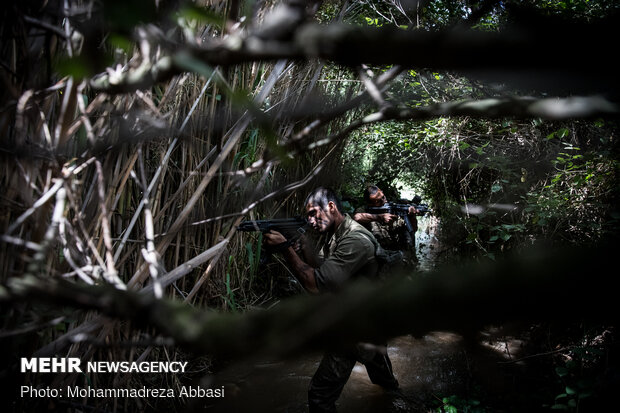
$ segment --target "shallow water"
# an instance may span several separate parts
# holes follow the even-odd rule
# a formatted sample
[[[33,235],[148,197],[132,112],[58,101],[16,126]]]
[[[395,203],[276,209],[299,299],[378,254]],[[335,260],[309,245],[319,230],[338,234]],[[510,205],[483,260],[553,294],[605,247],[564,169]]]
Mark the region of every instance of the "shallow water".
[[[230,367],[218,375],[210,385],[214,387],[225,386],[225,398],[211,406],[209,411],[220,412],[302,412],[307,410],[306,398],[308,385],[321,359],[321,354],[305,355],[297,359],[277,362],[265,361]],[[459,372],[466,365],[466,357],[459,347],[461,339],[458,335],[445,332],[434,332],[419,338],[408,336],[395,338],[389,342],[388,353],[392,362],[395,374],[400,383],[402,391],[409,396],[416,397],[420,394],[443,394],[465,384],[462,376]],[[339,412],[382,412],[390,402],[380,386],[373,385],[369,380],[363,365],[357,363],[338,403]]]
[[[474,375],[496,377],[497,364],[508,352],[501,345],[482,347],[483,352],[473,352],[466,346],[462,337],[450,332],[434,331],[421,337],[403,336],[388,341],[388,354],[392,362],[394,372],[403,392],[409,401],[407,406],[399,406],[386,396],[381,387],[372,384],[369,380],[363,365],[357,363],[338,402],[338,411],[342,413],[350,412],[361,413],[400,411],[420,412],[429,410],[432,402],[446,396],[466,391]],[[225,386],[225,398],[206,405],[208,411],[219,412],[287,412],[294,413],[307,411],[307,391],[309,383],[321,359],[321,354],[312,354],[285,361],[274,361],[264,360],[231,366],[212,378],[212,382],[202,384],[214,387]],[[419,219],[419,229],[416,235],[420,271],[429,271],[437,265],[440,247],[436,234],[438,223],[432,218]],[[503,384],[496,382],[499,392]],[[513,355],[519,350],[512,347]]]
[[[438,236],[439,228],[439,222],[437,218],[430,216],[425,216],[418,219],[418,230],[415,235],[416,241],[416,252],[419,262],[417,270],[423,272],[427,272],[433,270],[442,258],[442,253]]]

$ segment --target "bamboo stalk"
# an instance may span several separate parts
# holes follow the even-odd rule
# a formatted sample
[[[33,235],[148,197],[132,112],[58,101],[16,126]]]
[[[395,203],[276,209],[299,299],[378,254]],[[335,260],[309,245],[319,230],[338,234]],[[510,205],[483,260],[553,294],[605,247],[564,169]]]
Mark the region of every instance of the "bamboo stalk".
[[[247,111],[240,119],[236,126],[230,131],[229,136],[220,153],[198,186],[193,194],[158,246],[158,251],[161,256],[164,250],[168,247],[173,237],[179,231],[197,202],[211,181],[222,164],[238,141],[250,122],[251,118]],[[284,62],[280,62],[276,67],[270,76],[270,80],[257,96],[255,101],[260,102],[265,99],[284,69]],[[128,284],[131,287],[144,281],[144,271],[142,267],[133,275]]]
[[[100,201],[100,205],[101,213],[100,217],[104,243],[106,251],[106,272],[104,272],[104,276],[111,284],[120,289],[126,289],[125,285],[119,277],[114,263],[113,248],[111,239],[107,208],[105,204],[105,193],[102,167],[100,162],[96,159],[95,163],[97,170],[98,193]]]
[[[62,187],[64,183],[63,180],[56,180],[53,186],[27,210],[22,214],[10,225],[5,234],[5,235],[9,235],[24,223],[26,219],[32,215],[39,208],[51,199]]]

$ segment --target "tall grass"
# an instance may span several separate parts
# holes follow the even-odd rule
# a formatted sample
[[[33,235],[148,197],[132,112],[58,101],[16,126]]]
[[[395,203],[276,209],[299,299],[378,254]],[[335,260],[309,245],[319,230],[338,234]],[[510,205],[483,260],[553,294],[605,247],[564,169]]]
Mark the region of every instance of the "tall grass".
[[[281,271],[277,265],[261,266],[260,236],[235,234],[236,225],[246,217],[267,217],[296,214],[307,187],[285,191],[256,203],[268,194],[310,175],[315,165],[329,154],[320,173],[311,182],[317,183],[334,173],[339,149],[325,148],[298,157],[293,163],[279,158],[250,173],[241,172],[305,124],[303,119],[287,119],[287,110],[301,103],[310,92],[329,95],[332,91],[316,82],[322,68],[321,64],[252,63],[224,71],[214,68],[212,73],[184,73],[149,89],[125,94],[94,93],[82,82],[69,76],[61,78],[45,71],[52,59],[66,55],[67,48],[51,50],[52,55],[42,55],[22,78],[18,72],[30,57],[21,53],[22,47],[33,48],[41,39],[17,22],[11,27],[5,21],[2,32],[20,33],[12,43],[2,44],[2,56],[13,56],[10,86],[2,92],[8,108],[0,116],[2,132],[2,176],[0,265],[1,281],[28,275],[43,278],[60,278],[95,284],[108,283],[122,289],[143,290],[163,282],[162,295],[194,305],[237,312],[273,301]],[[55,313],[27,307],[14,309],[2,317],[2,329],[10,330],[22,325],[39,324],[47,326],[54,319],[54,328],[42,328],[38,336],[21,335],[10,345],[17,355],[26,340],[33,355],[58,354],[98,360],[136,360],[180,357],[157,344],[152,331],[138,330],[126,323],[109,320],[92,313]],[[238,103],[238,95],[244,95],[278,122],[268,125],[255,122]],[[54,378],[54,385],[106,379],[101,376],[84,377],[60,374]],[[215,27],[203,27],[203,35],[221,36]],[[138,61],[143,57],[137,47],[130,57]],[[221,2],[220,7],[227,10],[238,2]],[[134,343],[140,346],[107,346],[111,343]],[[125,379],[113,375],[109,383],[118,384]],[[165,278],[171,274],[181,274],[168,284]],[[89,2],[70,2],[73,6]]]

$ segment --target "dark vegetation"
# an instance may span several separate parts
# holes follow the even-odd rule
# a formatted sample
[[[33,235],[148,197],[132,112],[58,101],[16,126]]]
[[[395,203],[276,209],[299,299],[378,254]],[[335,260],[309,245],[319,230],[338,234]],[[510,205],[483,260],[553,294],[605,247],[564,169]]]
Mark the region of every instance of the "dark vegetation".
[[[199,380],[230,360],[257,354],[289,355],[323,346],[328,337],[337,341],[451,329],[475,341],[480,331],[499,331],[499,336],[523,339],[527,374],[507,372],[516,384],[499,399],[478,382],[468,389],[427,401],[428,411],[602,411],[616,405],[619,373],[616,321],[613,311],[614,253],[620,221],[618,135],[619,94],[614,45],[620,30],[617,1],[543,1],[291,1],[284,19],[277,19],[279,2],[211,1],[24,1],[4,6],[0,34],[1,110],[0,274],[2,377],[10,410],[127,411],[186,409],[186,400],[168,400],[169,406],[153,400],[87,400],[83,406],[17,398],[15,382],[57,386],[96,380],[99,387],[125,385],[175,387]],[[351,295],[368,294],[366,311],[380,307],[377,329],[348,327],[347,302],[293,298],[302,292],[276,257],[261,266],[259,236],[234,231],[242,219],[296,216],[308,189],[319,184],[337,188],[350,211],[361,205],[362,188],[369,183],[380,185],[391,199],[419,193],[431,205],[441,238],[440,267],[428,275],[415,274],[377,291],[358,285]],[[17,373],[19,356],[79,357],[84,360],[189,359],[193,376],[158,375],[146,378],[121,375],[30,377]],[[325,326],[313,335],[302,329],[317,307],[333,305],[336,329]],[[405,316],[437,301],[444,304],[424,320]]]

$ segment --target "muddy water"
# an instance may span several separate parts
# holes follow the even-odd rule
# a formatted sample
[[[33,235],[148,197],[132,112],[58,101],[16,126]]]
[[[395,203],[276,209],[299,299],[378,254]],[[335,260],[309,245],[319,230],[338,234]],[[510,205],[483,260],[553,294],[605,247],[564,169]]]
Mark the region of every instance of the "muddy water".
[[[211,405],[208,411],[219,412],[287,412],[295,413],[307,411],[307,389],[311,378],[317,368],[322,354],[311,354],[295,360],[279,361],[264,361],[231,367],[217,376],[210,385],[216,387],[225,385],[225,398],[219,402]],[[404,393],[413,398],[427,399],[433,395],[453,394],[455,389],[462,388],[467,384],[461,372],[467,369],[467,358],[459,346],[461,340],[459,336],[446,332],[434,332],[420,338],[405,336],[396,338],[390,341],[388,351],[393,364],[394,371]],[[357,363],[338,402],[338,412],[364,413],[389,411],[391,402],[380,387],[372,384],[369,380],[364,367]],[[422,411],[409,409],[403,411]]]
[[[372,384],[369,380],[364,367],[357,363],[338,402],[338,411],[342,413],[350,412],[361,413],[396,411],[429,411],[433,399],[466,391],[474,374],[479,374],[484,368],[473,353],[466,351],[462,337],[454,333],[437,331],[421,337],[403,336],[388,341],[388,353],[392,362],[395,375],[399,381],[403,392],[412,402],[406,409],[397,409],[380,387]],[[294,413],[307,411],[307,389],[311,378],[317,368],[322,354],[310,354],[294,360],[280,361],[264,360],[230,367],[216,376],[209,385],[215,387],[225,385],[225,398],[208,406],[208,411],[219,412],[287,412]],[[420,222],[417,238],[419,265],[419,271],[428,271],[436,265],[440,248],[436,235],[437,222],[429,218]],[[501,360],[502,348],[489,348]],[[496,366],[497,360],[489,365]]]

